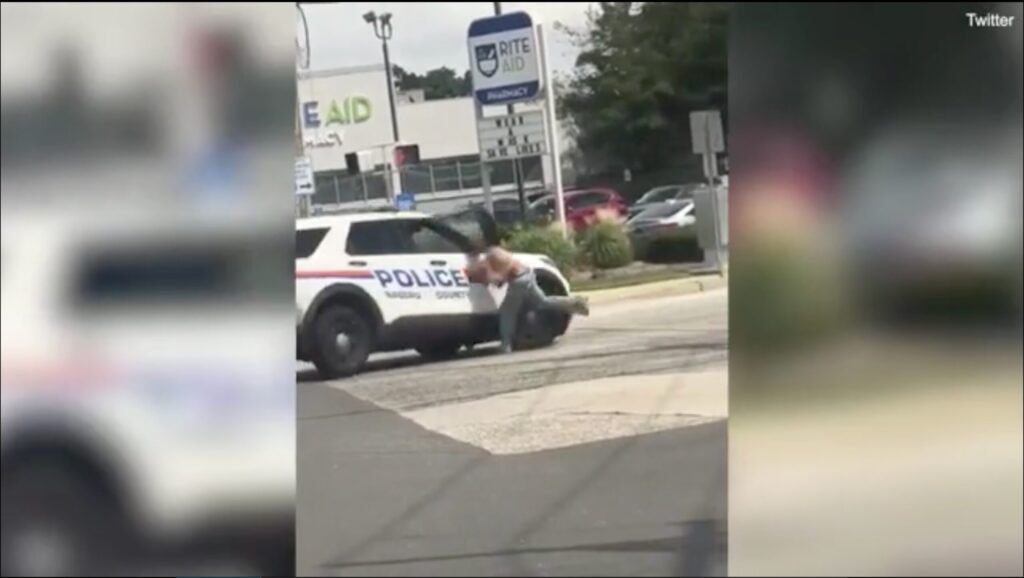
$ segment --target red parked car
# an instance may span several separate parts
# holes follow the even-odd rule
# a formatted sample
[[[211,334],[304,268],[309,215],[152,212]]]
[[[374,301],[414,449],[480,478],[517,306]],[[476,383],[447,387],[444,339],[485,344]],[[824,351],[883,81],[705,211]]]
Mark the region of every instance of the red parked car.
[[[588,188],[564,192],[566,220],[573,229],[579,229],[584,227],[595,219],[597,214],[604,212],[623,217],[627,214],[627,204],[620,194],[610,188]],[[547,195],[534,202],[530,207],[535,218],[557,220],[555,200],[554,195]]]

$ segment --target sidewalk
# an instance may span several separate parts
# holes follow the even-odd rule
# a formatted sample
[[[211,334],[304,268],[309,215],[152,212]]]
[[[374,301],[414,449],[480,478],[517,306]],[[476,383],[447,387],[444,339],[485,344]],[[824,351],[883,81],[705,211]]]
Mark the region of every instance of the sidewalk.
[[[528,453],[644,434],[719,421],[728,417],[728,370],[723,366],[698,371],[653,375],[631,375],[572,382],[506,393],[470,401],[429,407],[408,412],[403,416],[425,428],[498,455]]]

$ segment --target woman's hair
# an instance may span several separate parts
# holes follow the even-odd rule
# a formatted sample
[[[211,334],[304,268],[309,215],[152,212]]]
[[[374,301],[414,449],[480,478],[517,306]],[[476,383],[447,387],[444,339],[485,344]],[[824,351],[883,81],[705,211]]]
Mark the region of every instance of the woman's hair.
[[[498,244],[497,240],[499,237],[498,227],[493,217],[483,208],[477,207],[472,210],[478,213],[479,221],[481,225],[483,236],[479,244],[475,244],[481,251],[485,251],[490,248]]]

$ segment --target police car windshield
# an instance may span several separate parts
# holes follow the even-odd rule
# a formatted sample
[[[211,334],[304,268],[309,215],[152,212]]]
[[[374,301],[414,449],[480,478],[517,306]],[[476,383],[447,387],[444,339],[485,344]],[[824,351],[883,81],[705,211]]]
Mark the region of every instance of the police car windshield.
[[[312,256],[319,246],[329,229],[325,227],[323,228],[305,229],[296,231],[295,248],[295,259],[303,259]]]

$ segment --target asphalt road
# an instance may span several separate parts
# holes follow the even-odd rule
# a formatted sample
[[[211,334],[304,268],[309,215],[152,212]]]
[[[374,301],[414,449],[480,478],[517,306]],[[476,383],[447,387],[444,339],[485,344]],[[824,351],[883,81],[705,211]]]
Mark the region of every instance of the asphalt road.
[[[630,382],[655,376],[722,374],[727,360],[727,293],[717,291],[704,294],[629,301],[597,307],[589,319],[578,319],[558,345],[544,350],[497,356],[485,347],[445,363],[425,363],[413,354],[388,355],[372,360],[368,371],[354,379],[320,383],[313,372],[300,367],[298,403],[298,571],[306,575],[725,575],[726,427],[721,418],[679,428],[673,422],[644,435],[593,436],[594,429],[613,431],[619,420],[644,418],[632,415],[587,416],[599,420],[581,425],[555,413],[538,436],[561,435],[553,449],[515,451],[507,455],[489,451],[487,444],[466,443],[424,425],[423,414],[464,419],[467,412],[486,421],[491,402],[549,390],[557,400],[585,394],[592,379],[629,393]]]
[[[371,358],[366,370],[355,378],[333,382],[334,386],[386,408],[401,411],[490,396],[501,393],[590,379],[643,374],[661,374],[711,367],[724,367],[727,363],[727,290],[715,290],[707,293],[625,301],[595,307],[590,318],[575,318],[567,334],[550,348],[501,356],[494,355],[494,347],[485,345],[472,352],[464,352],[454,361],[428,363],[413,352],[381,355]],[[304,364],[298,374],[299,384],[320,382],[314,370]]]

